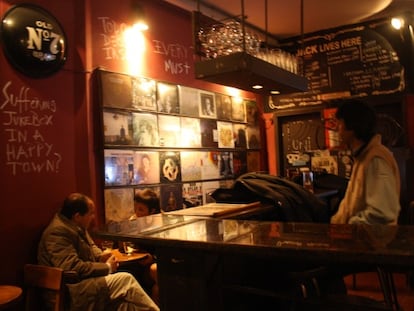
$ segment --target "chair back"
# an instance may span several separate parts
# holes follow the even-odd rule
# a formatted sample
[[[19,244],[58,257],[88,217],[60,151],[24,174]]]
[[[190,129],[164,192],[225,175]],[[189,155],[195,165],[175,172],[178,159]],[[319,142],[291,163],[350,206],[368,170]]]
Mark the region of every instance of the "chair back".
[[[64,299],[63,295],[64,291],[63,278],[63,269],[59,268],[33,264],[26,264],[24,267],[24,283],[26,292],[25,311],[37,311],[41,310],[64,311]],[[47,302],[46,304],[45,297],[47,297]]]

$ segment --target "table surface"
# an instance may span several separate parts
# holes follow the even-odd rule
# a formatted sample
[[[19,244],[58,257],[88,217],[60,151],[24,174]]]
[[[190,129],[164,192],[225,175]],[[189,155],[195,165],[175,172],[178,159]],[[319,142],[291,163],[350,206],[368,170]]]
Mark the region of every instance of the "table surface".
[[[20,287],[8,285],[0,285],[0,309],[18,300],[22,295],[22,290]]]
[[[98,237],[106,239],[123,240],[128,240],[155,248],[175,248],[211,251],[218,253],[226,253],[263,256],[289,260],[307,261],[335,263],[356,263],[377,264],[404,267],[414,267],[414,226],[352,225],[344,225],[305,223],[292,223],[192,217],[158,214],[140,218],[135,222],[117,229],[105,228],[92,232]]]

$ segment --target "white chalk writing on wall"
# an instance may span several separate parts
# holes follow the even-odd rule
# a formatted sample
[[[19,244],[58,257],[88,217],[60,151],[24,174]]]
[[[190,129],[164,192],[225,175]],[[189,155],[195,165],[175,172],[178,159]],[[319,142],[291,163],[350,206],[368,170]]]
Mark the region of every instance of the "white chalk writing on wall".
[[[101,48],[104,54],[105,60],[126,60],[126,46],[124,40],[124,33],[129,26],[125,23],[120,23],[108,17],[97,17],[100,26],[99,34],[102,39],[102,46]],[[188,58],[192,59],[192,54],[189,53],[189,48],[179,43],[167,43],[161,40],[152,39],[153,49],[153,53],[160,55],[164,58],[164,69],[166,73],[177,75],[189,75],[190,73],[191,63]]]
[[[44,131],[51,128],[54,124],[54,116],[57,110],[57,106],[55,100],[51,99],[40,99],[34,96],[30,96],[30,88],[24,86],[20,87],[19,92],[15,93],[11,92],[12,81],[7,81],[2,88],[2,100],[0,103],[0,109],[2,114],[1,123],[5,136],[5,142],[6,166],[10,169],[13,176],[28,173],[43,173],[45,172],[58,173],[62,158],[61,154],[55,150],[53,143],[46,140],[44,135]]]
[[[189,65],[188,58],[189,53],[187,48],[183,45],[176,43],[166,43],[160,40],[153,40],[153,50],[155,54],[159,54],[164,56],[164,68],[165,72],[170,73],[176,75],[188,75],[190,71],[191,66]]]
[[[108,17],[98,17],[101,29],[100,35],[103,40],[103,44],[102,49],[104,53],[105,59],[110,60],[122,60],[126,58],[126,52],[123,33],[127,29],[128,25],[124,23],[118,23],[112,19]]]

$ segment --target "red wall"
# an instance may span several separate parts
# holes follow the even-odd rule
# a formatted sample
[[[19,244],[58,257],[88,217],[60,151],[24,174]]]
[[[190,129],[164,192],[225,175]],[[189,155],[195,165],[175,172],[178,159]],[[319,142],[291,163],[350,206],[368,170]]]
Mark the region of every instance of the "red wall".
[[[0,152],[0,244],[5,250],[0,260],[0,284],[21,284],[23,263],[35,262],[37,242],[43,229],[48,223],[68,193],[78,191],[88,194],[98,203],[98,221],[103,219],[102,193],[100,173],[102,165],[97,161],[100,157],[100,142],[97,138],[99,116],[94,95],[93,70],[99,67],[109,70],[129,74],[128,66],[123,54],[123,47],[119,40],[120,31],[131,23],[129,15],[132,1],[142,4],[150,29],[145,33],[147,48],[141,75],[158,80],[219,92],[226,92],[223,87],[194,80],[194,59],[192,47],[191,16],[186,12],[155,0],[134,1],[130,0],[111,1],[89,0],[73,0],[59,1],[35,0],[30,2],[45,8],[59,21],[67,36],[68,55],[66,63],[60,71],[50,77],[34,79],[17,72],[7,61],[1,48],[0,53],[0,142],[3,147]],[[51,120],[50,124],[36,128],[28,126],[10,126],[8,118],[10,111],[22,116],[34,113],[47,113]],[[53,111],[35,111],[17,112],[19,99],[48,101],[57,108]],[[1,17],[13,5],[28,2],[0,0],[0,13]],[[22,154],[35,143],[49,149],[38,155]],[[52,163],[52,169],[29,170],[32,162],[38,165]],[[28,137],[15,142],[10,135],[11,131],[24,133]],[[19,155],[6,152],[7,148],[21,148]],[[254,94],[242,92],[241,97],[255,98]],[[26,168],[18,167],[13,171],[13,160]],[[258,103],[262,103],[261,98],[257,98]]]

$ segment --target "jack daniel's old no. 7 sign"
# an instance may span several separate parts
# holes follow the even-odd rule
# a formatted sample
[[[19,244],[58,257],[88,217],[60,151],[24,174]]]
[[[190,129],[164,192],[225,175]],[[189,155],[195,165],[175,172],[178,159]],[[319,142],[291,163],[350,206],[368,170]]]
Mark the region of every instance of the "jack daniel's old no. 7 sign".
[[[49,76],[59,70],[66,61],[67,45],[66,35],[57,20],[47,11],[35,5],[24,4],[14,6],[6,12],[2,20],[0,31],[3,49],[8,60],[15,69],[28,76],[35,78],[40,78]]]

